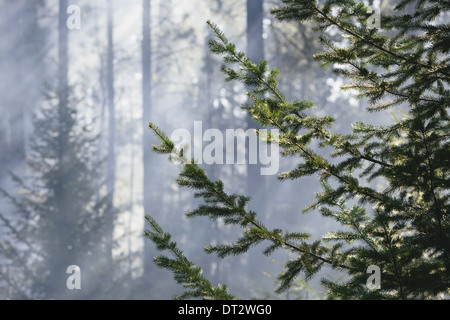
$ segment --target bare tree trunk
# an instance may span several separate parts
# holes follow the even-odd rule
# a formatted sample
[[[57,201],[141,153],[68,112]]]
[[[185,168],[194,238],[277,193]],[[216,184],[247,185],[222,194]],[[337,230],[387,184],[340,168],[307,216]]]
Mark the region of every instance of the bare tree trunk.
[[[116,172],[115,145],[116,124],[115,123],[115,104],[114,75],[114,54],[113,25],[114,21],[113,16],[113,0],[108,0],[107,13],[107,81],[107,85],[109,120],[109,134],[107,166],[107,206],[108,210],[107,212],[108,216],[107,241],[107,249],[108,259],[112,264],[113,235],[114,225],[114,203],[115,181]]]
[[[247,0],[247,56],[253,63],[257,63],[264,58],[263,22],[263,0]],[[266,186],[264,177],[260,173],[261,167],[258,154],[257,158],[258,160],[257,164],[247,164],[247,180],[246,193],[252,200],[249,205],[251,209],[264,217],[266,209]],[[246,268],[247,272],[247,282],[249,278],[251,279],[261,266],[257,262],[257,257],[255,252],[250,252],[248,256],[247,264]],[[255,129],[261,127],[254,121],[251,116],[247,114],[247,129]],[[253,149],[248,145],[246,152],[248,162],[250,159],[249,151]],[[256,149],[259,155],[259,142]]]
[[[151,120],[152,91],[151,80],[152,73],[151,52],[151,29],[150,25],[151,21],[151,0],[143,0],[143,31],[142,54],[142,68],[143,80],[142,84],[143,104],[143,111],[142,115],[143,127],[143,168],[144,172],[143,183],[143,192],[144,212],[145,216],[153,213],[151,208],[152,202],[151,187],[152,183],[151,152],[151,135],[147,125]],[[144,244],[144,277],[149,274],[153,265],[151,241],[146,241]]]
[[[67,16],[68,0],[59,0],[59,24],[58,43],[59,73],[58,77],[59,85],[59,102],[61,106],[67,106],[68,102],[69,89],[68,80],[68,39]]]
[[[130,144],[131,149],[130,154],[130,164],[131,170],[130,168],[129,185],[129,213],[127,229],[127,238],[128,260],[129,258],[128,265],[128,271],[130,279],[132,279],[132,272],[133,260],[134,260],[132,252],[132,246],[131,242],[132,238],[132,226],[134,207],[134,192],[135,162],[135,149],[134,140],[132,140]],[[130,112],[131,116],[130,117],[134,123],[134,118],[132,113]]]
[[[99,65],[99,73],[98,78],[100,91],[95,101],[98,106],[99,104],[100,122],[99,135],[98,139],[97,162],[98,163],[102,162],[103,155],[105,138],[106,136],[104,131],[105,125],[106,110],[107,98],[107,91],[105,83],[105,61],[104,48],[100,42],[100,27],[98,23],[100,10],[98,3],[97,2],[94,9],[95,31],[95,45],[98,51]],[[99,178],[97,182],[96,198],[98,202],[101,197],[101,187],[104,183],[103,178]]]
[[[73,256],[75,250],[71,250],[70,243],[66,229],[69,224],[64,202],[65,194],[64,180],[60,177],[54,180],[57,185],[55,186],[56,211],[51,219],[57,231],[57,236],[51,249],[51,254],[48,260],[49,274],[46,280],[51,279],[51,281],[47,281],[46,296],[51,299],[57,299],[65,296],[64,287],[58,284],[64,283],[65,279],[64,268],[77,263]],[[58,164],[64,163],[64,156],[66,153],[65,134],[66,130],[69,94],[68,73],[68,65],[69,61],[68,52],[68,45],[67,12],[68,0],[59,0],[58,30],[58,104],[57,108],[58,112],[58,136],[56,140],[58,144],[57,152],[58,154]]]
[[[257,63],[264,58],[263,22],[263,0],[247,0],[247,55],[253,63]],[[247,165],[247,195],[251,197],[253,201],[252,202],[258,212],[262,215],[265,208],[265,182],[260,173],[261,165],[259,164]],[[247,128],[250,129],[259,128],[259,125],[253,121],[252,117],[248,114],[247,119]],[[247,159],[249,161],[248,152],[251,148],[247,148]],[[257,149],[259,153],[259,145]]]
[[[17,23],[23,20],[26,13],[27,5],[22,1],[10,1],[4,1],[0,8],[2,12],[2,37],[0,41],[2,47],[1,62],[2,73],[0,98],[2,119],[0,122],[1,127],[0,130],[0,169],[6,169],[5,172],[17,164],[23,162],[25,158],[25,120],[27,96],[29,87],[25,86],[30,83],[24,83],[25,63],[25,43],[24,36],[27,26],[25,23]]]

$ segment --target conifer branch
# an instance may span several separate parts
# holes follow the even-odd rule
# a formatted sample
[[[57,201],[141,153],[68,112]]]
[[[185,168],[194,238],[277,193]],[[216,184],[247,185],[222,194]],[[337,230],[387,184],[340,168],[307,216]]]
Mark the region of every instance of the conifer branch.
[[[404,99],[409,101],[413,98],[412,93],[408,95],[394,90],[389,87],[386,87],[383,83],[378,81],[374,78],[373,74],[363,67],[362,67],[355,62],[349,59],[344,56],[339,56],[342,61],[358,70],[359,72],[358,76],[363,77],[368,80],[373,84],[373,88],[383,88],[384,91],[394,96],[398,96]],[[427,102],[436,103],[441,103],[442,101],[421,97],[419,97],[418,100]],[[337,55],[339,55],[338,49],[331,45],[327,42],[322,42]],[[344,88],[351,88],[354,86],[348,85]],[[389,164],[385,164],[381,162],[377,164],[380,164],[390,166]],[[316,57],[320,57],[320,55],[316,55]]]
[[[240,210],[236,208],[234,203],[230,201],[230,198],[225,197],[222,190],[217,190],[214,183],[208,180],[205,183],[212,191],[228,205],[230,211],[235,211],[239,210],[241,214],[243,221],[248,221],[248,223],[256,228],[264,234],[268,235],[272,235],[268,240],[272,241],[274,245],[279,246],[284,246],[288,247],[294,251],[303,254],[309,255],[314,258],[330,265],[330,266],[336,264],[330,260],[317,255],[309,251],[307,251],[296,245],[279,237],[273,236],[273,232],[269,231],[266,227],[259,223],[253,218],[252,219],[253,214],[248,212],[245,210]],[[356,271],[355,269],[349,266],[342,264],[338,264],[337,266],[343,269]],[[197,177],[200,179],[205,179],[206,175],[202,175]],[[210,248],[207,250],[210,252],[215,251]]]
[[[155,262],[159,267],[171,270],[174,274],[175,279],[185,288],[190,289],[174,298],[178,300],[192,298],[199,298],[209,300],[235,300],[236,298],[229,294],[226,286],[220,284],[215,288],[207,279],[202,276],[202,270],[186,258],[175,242],[171,241],[171,235],[164,232],[153,218],[146,216],[146,219],[152,231],[145,231],[145,236],[155,243],[158,251],[169,251],[175,258],[171,259],[164,256],[155,257]]]
[[[33,248],[33,247],[29,241],[25,238],[22,236],[21,232],[20,232],[13,226],[9,220],[5,218],[3,214],[0,213],[0,220],[5,227],[12,232],[16,239],[26,245],[28,248],[29,249]]]
[[[408,24],[406,16],[399,16],[398,22],[388,17],[388,30],[400,30],[386,47],[387,38],[346,21],[356,16],[360,24],[367,19],[366,6],[349,1],[327,1],[321,9],[314,0],[283,0],[287,7],[271,10],[279,20],[314,20],[320,30],[333,25],[351,38],[353,47],[341,49],[324,39],[331,52],[315,55],[326,65],[338,63],[349,66],[351,70],[337,69],[340,74],[356,82],[345,87],[357,89],[359,98],[367,97],[374,106],[369,110],[380,111],[405,102],[411,104],[407,117],[393,125],[373,126],[358,122],[353,127],[353,135],[333,134],[328,128],[334,124],[334,119],[327,116],[320,118],[306,115],[306,111],[315,105],[308,101],[288,102],[278,87],[278,69],[269,70],[265,59],[255,65],[230,42],[216,25],[208,21],[216,39],[208,42],[212,53],[224,56],[222,69],[227,81],[238,81],[246,85],[251,102],[243,107],[261,126],[278,128],[280,134],[276,140],[285,156],[299,156],[304,160],[291,171],[279,175],[279,179],[296,179],[317,174],[323,183],[323,192],[316,195],[317,200],[303,211],[317,209],[325,217],[332,217],[348,229],[331,233],[320,241],[308,243],[309,235],[269,229],[256,219],[256,213],[245,209],[250,198],[225,193],[222,181],[210,181],[205,172],[192,161],[184,165],[177,180],[179,186],[195,189],[195,197],[204,199],[204,204],[187,213],[188,217],[204,216],[214,219],[222,218],[225,224],[240,225],[244,234],[230,246],[221,244],[204,248],[207,253],[216,253],[220,258],[244,253],[264,240],[271,242],[263,254],[270,254],[281,247],[299,255],[285,265],[285,269],[278,277],[280,284],[276,292],[287,290],[300,271],[310,278],[324,265],[347,271],[351,279],[341,284],[324,281],[331,298],[374,299],[391,298],[404,299],[433,297],[440,293],[447,293],[450,276],[449,247],[445,244],[450,228],[448,218],[448,136],[448,118],[447,107],[448,59],[440,59],[439,54],[445,54],[444,38],[435,28],[416,21]],[[383,267],[383,289],[374,292],[363,288],[367,278],[366,269],[369,264]],[[182,150],[175,150],[172,144],[158,128],[151,126],[163,144],[154,151],[182,157]],[[331,147],[334,151],[330,156],[346,158],[335,164],[310,148],[313,139],[319,140],[321,148]],[[362,168],[359,178],[365,178],[369,183],[378,178],[383,179],[388,185],[383,192],[362,184],[353,173]],[[413,18],[437,17],[439,8],[430,9],[423,0]],[[425,30],[426,35],[405,36],[409,30]],[[383,75],[366,68],[367,64],[387,70]],[[357,200],[359,204],[350,209],[346,208],[346,200]],[[341,7],[339,19],[331,14],[333,7]],[[431,50],[424,46],[427,37],[432,37]],[[336,241],[332,248],[323,245],[323,241]],[[385,95],[393,95],[393,100],[379,102]],[[363,205],[372,204],[372,213],[367,212]],[[353,241],[362,242],[362,246],[352,246]],[[337,180],[337,185],[332,187],[329,180]],[[428,65],[421,57],[426,54]]]
[[[299,5],[303,7],[303,8],[307,7],[311,9],[322,17],[330,23],[346,33],[370,45],[375,48],[404,62],[407,62],[415,64],[421,67],[441,73],[447,77],[447,80],[450,76],[450,74],[443,70],[437,69],[433,66],[425,64],[421,62],[411,61],[412,59],[392,51],[388,49],[383,46],[378,44],[370,39],[363,36],[353,31],[349,28],[345,26],[337,20],[331,17],[317,6],[315,1],[308,0],[301,4],[298,2],[304,0],[283,0],[283,2],[288,4],[292,4],[292,6],[282,8],[272,9],[272,13],[280,19],[285,19],[292,20],[294,16],[291,11],[294,10],[295,5]],[[308,15],[298,14],[298,19],[301,20],[312,19],[312,14]]]
[[[212,246],[205,248],[207,253],[211,253],[216,252],[222,258],[230,254],[239,254],[247,251],[252,245],[264,240],[272,241],[272,246],[265,251],[269,253],[278,248],[287,247],[294,251],[308,258],[301,258],[303,263],[308,260],[308,265],[314,262],[306,259],[313,259],[337,268],[357,272],[358,270],[350,266],[336,262],[314,253],[308,248],[313,248],[318,249],[318,243],[310,247],[307,243],[302,241],[300,246],[288,240],[289,238],[302,239],[307,235],[299,235],[287,233],[285,235],[281,235],[279,230],[270,231],[261,223],[256,220],[256,213],[245,210],[245,206],[250,199],[246,197],[234,195],[227,195],[223,189],[223,185],[221,181],[213,182],[209,180],[204,170],[200,168],[194,163],[186,163],[183,168],[177,179],[178,184],[182,187],[187,187],[198,191],[194,196],[204,198],[206,203],[214,203],[213,206],[206,207],[202,206],[197,209],[186,214],[190,218],[197,216],[207,216],[214,220],[220,217],[224,218],[226,223],[231,224],[239,224],[243,227],[253,226],[244,230],[244,237],[240,239],[234,244],[227,246],[222,245]],[[161,229],[151,218],[147,218],[152,227],[156,231],[156,235],[147,233],[146,236],[152,240],[160,248],[173,249],[175,245],[167,246],[168,240],[170,235],[165,234],[163,238]],[[156,148],[167,154],[175,152],[166,148],[165,149],[164,144],[169,145],[173,145],[163,132],[155,133],[163,145]],[[161,267],[170,268],[164,259],[162,263],[157,261]],[[293,277],[289,277],[285,279],[280,275],[282,283],[286,284],[285,281],[292,281]],[[173,251],[178,259],[182,259],[179,251]],[[150,124],[149,127],[154,131],[160,130],[154,125]],[[307,272],[313,272],[312,266],[305,266]],[[160,244],[164,238],[165,244]],[[176,268],[170,269],[175,272]],[[361,273],[365,270],[359,270]]]

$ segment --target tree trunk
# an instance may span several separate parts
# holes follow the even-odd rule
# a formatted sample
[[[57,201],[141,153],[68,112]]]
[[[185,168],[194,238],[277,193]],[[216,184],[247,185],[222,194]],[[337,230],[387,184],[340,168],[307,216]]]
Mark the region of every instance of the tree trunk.
[[[1,41],[2,51],[1,67],[2,73],[0,98],[2,119],[0,123],[0,169],[10,170],[18,164],[22,164],[25,158],[25,124],[26,98],[29,92],[24,81],[28,77],[24,77],[25,45],[24,34],[28,21],[24,21],[25,15],[29,14],[26,10],[26,4],[22,1],[10,1],[4,1],[0,8],[2,12],[2,37]],[[20,171],[17,167],[15,170]]]
[[[79,263],[73,257],[74,253],[68,235],[67,228],[71,227],[68,221],[69,218],[65,209],[66,191],[64,178],[61,173],[55,180],[55,187],[56,211],[50,219],[53,226],[56,230],[58,238],[54,242],[50,250],[51,253],[47,262],[49,270],[49,274],[44,283],[46,287],[46,298],[53,299],[67,298],[68,293],[64,285],[66,279],[65,268],[71,265]],[[66,153],[66,135],[68,99],[69,99],[68,68],[69,61],[68,52],[68,43],[67,14],[68,0],[59,0],[58,28],[58,85],[57,89],[58,99],[58,127],[57,148],[58,162],[62,168],[65,161],[64,156]]]
[[[143,80],[142,84],[143,104],[143,112],[142,116],[143,126],[143,168],[144,172],[143,183],[143,191],[144,213],[145,215],[149,215],[153,213],[151,209],[152,202],[151,187],[152,176],[151,159],[151,134],[148,128],[148,124],[151,120],[151,96],[152,92],[151,79],[152,74],[151,51],[151,29],[150,25],[151,21],[151,4],[150,0],[143,0],[143,31],[142,54],[142,69]],[[144,277],[148,275],[153,266],[152,249],[150,241],[144,241]]]
[[[247,56],[253,63],[257,63],[264,58],[263,22],[263,0],[247,0]],[[255,210],[261,214],[264,214],[265,206],[265,182],[260,173],[261,166],[258,160],[258,164],[248,164],[247,169],[247,195],[253,199],[252,204]],[[247,117],[247,129],[252,129],[259,128],[259,125],[254,122],[249,114]],[[248,152],[251,148],[247,148],[247,162],[249,159]],[[257,149],[259,153],[259,145]]]
[[[263,0],[247,0],[247,55],[250,60],[256,64],[262,59],[264,59],[263,22]],[[246,193],[253,200],[249,203],[249,207],[256,212],[262,217],[266,215],[266,187],[265,180],[260,171],[262,167],[259,161],[259,142],[256,149],[258,153],[257,164],[247,164],[247,180]],[[255,252],[249,252],[248,256],[246,269],[247,273],[247,281],[253,277],[255,273],[261,272],[261,267],[258,263],[258,257]],[[254,121],[251,116],[247,114],[247,129],[255,129],[261,127]],[[249,151],[253,149],[247,144],[247,161],[251,160],[250,159]]]
[[[107,206],[108,210],[107,212],[108,216],[107,221],[108,221],[107,236],[107,253],[109,262],[112,262],[113,237],[114,225],[114,203],[115,181],[116,172],[115,171],[116,162],[115,155],[115,136],[116,132],[115,115],[115,109],[114,70],[114,58],[113,21],[114,23],[113,14],[113,4],[112,0],[108,0],[107,13],[107,86],[109,122],[109,132],[107,168]]]
[[[58,52],[59,72],[58,76],[59,88],[59,102],[61,106],[67,106],[68,102],[69,87],[68,82],[68,39],[67,16],[68,0],[59,0],[59,22],[58,45]]]

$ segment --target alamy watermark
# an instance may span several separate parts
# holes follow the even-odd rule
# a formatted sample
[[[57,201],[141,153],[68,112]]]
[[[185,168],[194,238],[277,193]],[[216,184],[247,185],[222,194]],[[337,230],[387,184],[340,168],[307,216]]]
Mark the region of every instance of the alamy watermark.
[[[381,271],[380,267],[375,265],[372,265],[368,267],[366,272],[370,274],[371,274],[367,280],[366,285],[369,291],[377,290],[381,288]]]
[[[66,285],[69,290],[81,290],[81,270],[79,266],[75,265],[72,265],[67,268],[66,272],[67,274],[71,274],[68,278],[66,282]]]
[[[381,10],[379,6],[371,5],[372,6],[368,6],[367,13],[372,15],[367,19],[366,25],[367,29],[372,30],[372,29],[376,29],[380,30],[381,28]]]
[[[81,28],[81,9],[79,6],[75,5],[70,5],[67,9],[66,13],[70,15],[69,16],[66,23],[68,29],[71,30],[80,30]]]
[[[176,144],[175,148],[180,149],[187,145],[189,154],[186,154],[186,159],[194,158],[198,164],[214,165],[231,164],[243,165],[245,164],[254,165],[261,164],[260,175],[274,175],[278,173],[279,167],[279,146],[277,142],[279,134],[279,130],[275,129],[259,129],[259,137],[254,129],[249,129],[245,131],[242,129],[229,129],[225,130],[225,134],[221,131],[217,129],[208,129],[203,132],[203,126],[201,121],[194,121],[194,132],[193,137],[188,129],[177,129],[173,131],[170,137]],[[271,144],[266,142],[270,140]],[[203,145],[206,141],[207,145]],[[181,162],[176,163],[181,165]]]

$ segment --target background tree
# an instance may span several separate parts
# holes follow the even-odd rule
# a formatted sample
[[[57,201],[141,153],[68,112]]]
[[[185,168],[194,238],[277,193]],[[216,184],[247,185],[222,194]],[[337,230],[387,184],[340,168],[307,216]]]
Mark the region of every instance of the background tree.
[[[164,123],[189,118],[196,114],[191,111],[198,107],[195,100],[193,74],[197,46],[196,39],[197,34],[193,28],[192,18],[185,14],[177,15],[173,12],[178,8],[170,1],[152,1],[144,4],[141,54],[142,58],[141,62],[143,91],[143,107],[142,120],[146,128],[149,121],[157,119]],[[157,215],[163,220],[171,220],[189,200],[187,196],[174,191],[174,185],[169,181],[174,175],[172,168],[159,158],[153,155],[151,151],[151,133],[143,129],[143,158],[144,174],[143,181],[144,187],[142,201],[144,205],[144,212]],[[154,292],[155,297],[160,297],[163,292],[175,290],[175,283],[153,281],[160,278],[160,272],[152,262],[155,251],[152,245],[144,242],[144,271],[140,282],[143,293],[140,297],[148,298],[148,292]],[[185,226],[181,225],[172,230],[180,234],[186,233]],[[182,121],[171,124],[173,128],[181,127]],[[178,110],[175,118],[170,110]],[[163,203],[157,201],[163,196]],[[183,26],[178,28],[173,25]]]
[[[265,57],[265,49],[263,35],[264,3],[264,1],[258,0],[247,0],[247,56],[253,61],[259,61]],[[255,199],[259,207],[254,209],[257,210],[263,214],[266,206],[264,201],[265,187],[265,181],[260,173],[261,165],[249,165],[247,167],[247,176],[248,174],[246,190],[248,195]],[[258,128],[258,124],[254,122],[251,116],[248,114],[246,120],[248,129],[254,129]],[[249,147],[246,152],[249,153]]]
[[[104,296],[107,291],[105,277],[110,277],[109,269],[111,261],[107,259],[110,248],[105,244],[106,224],[106,197],[96,197],[102,163],[97,161],[96,147],[97,143],[90,119],[80,116],[77,108],[82,105],[82,101],[78,100],[69,85],[69,61],[66,4],[61,0],[59,9],[58,30],[58,64],[55,88],[47,90],[45,103],[35,112],[33,122],[34,130],[30,145],[26,175],[11,174],[16,186],[21,191],[16,194],[4,188],[0,188],[1,198],[10,201],[11,212],[1,213],[0,218],[4,233],[0,247],[0,254],[2,258],[1,277],[3,281],[0,285],[7,292],[9,298],[32,299],[66,299],[93,298]],[[83,291],[69,291],[65,285],[68,275],[66,271],[69,265],[78,265],[82,271],[82,281]]]
[[[75,102],[69,98],[67,106],[60,104],[57,95],[49,95],[49,104],[41,108],[34,121],[36,130],[30,144],[31,152],[29,164],[32,176],[28,178],[28,184],[14,174],[17,187],[23,189],[21,196],[15,196],[4,189],[0,189],[3,196],[10,200],[15,209],[14,217],[6,214],[1,215],[2,224],[6,231],[1,244],[2,266],[2,279],[8,279],[7,286],[11,290],[10,297],[34,299],[66,299],[94,297],[99,293],[103,278],[99,272],[107,266],[107,252],[104,247],[105,199],[95,200],[95,182],[101,167],[95,160],[95,138],[89,131],[89,123],[84,124],[72,106]],[[83,296],[74,291],[70,292],[64,285],[67,279],[66,268],[71,265],[79,265],[82,271],[83,280]],[[64,152],[60,153],[63,145]],[[10,286],[14,280],[14,286]]]
[[[108,145],[107,168],[107,181],[108,215],[107,225],[108,232],[107,239],[108,251],[110,255],[110,263],[112,263],[114,224],[115,216],[114,199],[116,176],[116,157],[115,153],[116,137],[115,89],[114,84],[114,32],[114,10],[112,1],[108,0],[107,5],[107,73],[106,77],[107,89],[108,115],[109,120],[108,131]]]
[[[0,2],[1,12],[1,46],[2,58],[0,62],[1,73],[0,78],[0,108],[2,115],[0,122],[0,175],[5,174],[8,170],[18,169],[25,161],[27,139],[30,132],[26,125],[30,122],[30,114],[34,111],[39,100],[40,93],[35,84],[34,80],[39,76],[41,82],[45,77],[44,66],[38,64],[46,53],[48,44],[46,40],[46,30],[39,22],[39,12],[44,5],[43,1],[7,1]],[[31,50],[35,55],[27,55]]]
[[[151,93],[152,88],[151,83],[152,73],[151,40],[152,42],[151,33],[151,9],[150,0],[143,0],[143,30],[142,53],[143,83],[143,115],[142,117],[145,128],[147,125],[148,119],[151,119]],[[144,212],[152,212],[152,197],[150,197],[153,178],[151,174],[152,170],[151,169],[152,164],[151,161],[151,151],[149,147],[150,137],[149,135],[144,134],[143,143],[143,153],[144,175],[143,179],[144,187],[144,194],[149,196],[144,197]],[[151,258],[151,251],[146,244],[145,249],[145,254],[144,269],[147,277],[151,268],[149,265]]]

